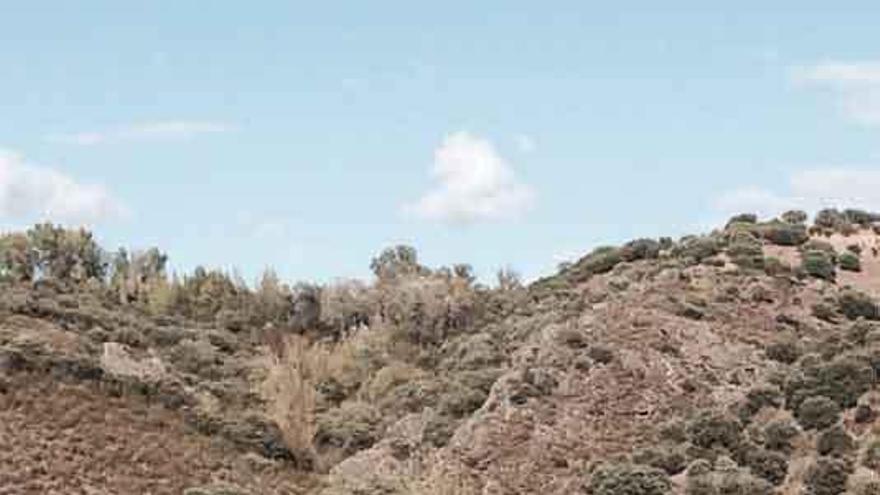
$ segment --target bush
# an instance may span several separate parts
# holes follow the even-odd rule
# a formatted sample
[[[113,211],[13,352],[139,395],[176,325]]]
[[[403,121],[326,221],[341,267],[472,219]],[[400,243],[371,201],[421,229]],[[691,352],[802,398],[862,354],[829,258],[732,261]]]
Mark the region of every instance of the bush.
[[[797,410],[805,399],[815,396],[824,396],[836,402],[840,407],[847,408],[855,406],[858,398],[872,386],[874,379],[874,371],[870,363],[864,359],[851,356],[842,356],[829,363],[820,363],[801,362],[802,369],[790,376],[786,384],[787,407],[792,410]]]
[[[865,448],[865,451],[862,460],[862,465],[875,471],[880,470],[880,439],[875,438],[868,442]]]
[[[742,425],[733,417],[721,413],[709,412],[698,415],[688,426],[687,431],[690,442],[696,446],[707,449],[721,447],[731,450],[738,446],[741,440]]]
[[[735,215],[729,219],[727,223],[727,228],[735,224],[753,224],[757,223],[758,219],[758,215],[751,213],[744,213]]]
[[[401,278],[395,278],[382,284],[378,292],[378,303],[385,321],[390,324],[401,341],[420,346],[429,346],[440,345],[450,336],[467,328],[479,315],[478,295],[469,279],[440,273],[426,275],[409,276]]]
[[[809,250],[801,253],[801,269],[810,276],[831,281],[835,280],[836,276],[836,272],[833,258],[828,253],[817,250]]]
[[[797,361],[801,354],[800,349],[795,341],[783,341],[769,344],[765,351],[766,354],[769,359],[786,364],[792,364]]]
[[[591,345],[587,351],[587,355],[594,361],[601,364],[607,364],[613,361],[615,357],[615,353],[613,349],[603,345]]]
[[[672,487],[667,475],[661,470],[648,466],[632,464],[617,464],[615,465],[603,465],[596,468],[589,481],[587,493],[594,495],[665,495],[671,493]]]
[[[841,413],[840,407],[837,403],[826,397],[818,396],[806,399],[800,406],[797,411],[796,416],[799,423],[804,429],[816,429],[821,430],[831,426],[838,421]]]
[[[776,257],[768,256],[764,258],[763,264],[765,273],[771,276],[777,276],[791,274],[792,270],[791,266]]]
[[[803,225],[777,221],[773,221],[761,225],[759,231],[762,237],[773,244],[783,246],[797,246],[805,243],[809,238],[806,226]]]
[[[483,404],[488,396],[487,392],[479,389],[468,387],[462,384],[457,383],[453,383],[440,395],[438,406],[439,413],[455,418],[460,418],[468,415],[480,408]]]
[[[860,272],[862,268],[860,258],[857,254],[850,252],[846,252],[838,256],[838,263],[839,267],[843,270],[855,272]]]
[[[377,410],[368,404],[360,402],[345,402],[340,408],[332,409],[325,413],[318,416],[314,442],[318,450],[338,449],[346,456],[350,456],[356,452],[371,447],[380,437],[381,416]]]
[[[854,290],[847,290],[842,292],[838,299],[838,304],[842,313],[849,319],[854,320],[861,317],[870,320],[880,320],[880,307],[868,294]]]
[[[801,210],[790,210],[785,212],[781,215],[781,219],[785,222],[795,224],[802,224],[806,222],[808,218],[807,213]]]
[[[621,248],[620,252],[622,259],[629,262],[633,261],[647,259],[656,259],[659,255],[661,248],[659,241],[651,239],[637,239],[627,243]]]
[[[764,447],[771,450],[787,453],[792,449],[792,441],[800,432],[795,423],[786,419],[772,421],[764,427],[763,436]]]
[[[716,255],[720,252],[720,246],[718,240],[710,236],[703,236],[699,237],[690,237],[683,239],[673,249],[673,254],[678,257],[683,258],[690,259],[697,262],[701,262],[706,259]]]
[[[609,272],[618,264],[624,260],[621,249],[616,247],[605,246],[597,248],[574,264],[570,269],[576,280],[584,280],[594,275]]]
[[[811,306],[811,314],[818,319],[831,323],[836,323],[836,321],[838,314],[834,305],[825,301],[821,301]]]
[[[745,466],[749,468],[752,473],[774,485],[779,485],[785,480],[788,470],[788,463],[787,456],[777,451],[766,450],[761,448],[754,448],[746,452],[744,456]]]
[[[843,215],[847,221],[853,224],[857,224],[863,227],[868,227],[874,222],[880,220],[880,215],[859,209],[845,209]]]
[[[819,457],[810,467],[807,471],[804,482],[806,495],[837,495],[842,493],[846,490],[849,473],[848,465],[843,461],[838,459],[825,457]]]
[[[684,448],[680,446],[671,444],[666,444],[658,446],[642,449],[633,454],[632,459],[634,463],[661,469],[669,475],[674,476],[684,471],[687,467],[687,455]]]
[[[744,399],[737,408],[740,419],[745,422],[750,421],[752,417],[765,407],[782,407],[784,399],[781,391],[775,387],[756,387],[748,391]]]
[[[849,223],[843,213],[842,213],[836,209],[824,209],[818,212],[814,220],[814,226],[832,230],[838,230]]]
[[[854,449],[856,444],[854,440],[842,425],[835,425],[821,433],[817,441],[817,450],[820,455],[834,457],[847,457]]]
[[[731,459],[722,457],[717,461],[714,470],[707,462],[700,460],[693,463],[688,469],[685,491],[685,495],[770,495],[774,492],[772,485],[768,482],[751,474],[747,470],[739,469]]]
[[[874,473],[858,473],[851,477],[849,481],[850,491],[851,495],[880,495],[880,478]]]
[[[764,259],[762,242],[752,234],[748,232],[741,231],[734,233],[728,243],[727,252],[733,262],[739,266],[745,268],[762,268]]]

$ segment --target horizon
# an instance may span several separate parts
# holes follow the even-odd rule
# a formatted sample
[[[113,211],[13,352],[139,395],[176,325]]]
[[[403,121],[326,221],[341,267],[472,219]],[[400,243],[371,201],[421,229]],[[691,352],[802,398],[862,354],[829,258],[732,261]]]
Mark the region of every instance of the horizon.
[[[169,255],[172,270],[185,274],[198,265],[227,270],[238,268],[249,282],[270,266],[286,281],[369,277],[369,260],[388,245],[411,244],[428,267],[469,262],[484,282],[508,265],[531,281],[601,244],[617,244],[639,237],[677,236],[707,231],[736,213],[753,212],[766,219],[785,210],[851,206],[880,211],[880,53],[873,44],[880,7],[866,1],[834,6],[748,2],[722,8],[691,2],[633,7],[562,2],[555,10],[521,1],[474,6],[461,2],[430,6],[291,5],[266,1],[261,9],[225,3],[215,5],[208,19],[200,7],[163,1],[140,7],[95,1],[72,6],[38,2],[7,7],[0,62],[9,71],[0,86],[0,229],[13,231],[42,220],[91,229],[105,249],[158,247]]]

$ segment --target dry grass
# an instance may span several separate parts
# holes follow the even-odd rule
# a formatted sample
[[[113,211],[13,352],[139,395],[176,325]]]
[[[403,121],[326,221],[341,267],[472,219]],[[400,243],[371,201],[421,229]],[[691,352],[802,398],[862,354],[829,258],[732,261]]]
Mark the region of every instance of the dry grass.
[[[268,408],[267,415],[278,424],[288,448],[301,453],[313,453],[313,441],[316,431],[317,385],[328,379],[332,378],[342,383],[357,379],[362,371],[357,358],[358,347],[361,343],[357,338],[337,343],[311,343],[307,338],[297,335],[285,335],[272,346],[279,346],[272,354],[268,370],[260,390]]]
[[[269,415],[278,425],[289,448],[298,452],[310,452],[315,431],[315,404],[316,400],[314,368],[315,363],[311,362],[312,355],[307,352],[308,344],[302,337],[292,336],[284,341],[283,351],[274,356],[269,372],[263,384],[262,393],[267,402]]]

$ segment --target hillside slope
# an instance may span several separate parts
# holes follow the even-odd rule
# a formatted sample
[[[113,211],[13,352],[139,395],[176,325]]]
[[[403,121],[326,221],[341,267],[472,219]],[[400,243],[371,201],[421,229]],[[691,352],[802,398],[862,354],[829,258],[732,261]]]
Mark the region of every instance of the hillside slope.
[[[374,260],[377,282],[291,290],[280,302],[291,310],[283,319],[235,318],[248,308],[265,308],[266,296],[244,290],[233,298],[192,296],[185,301],[221,301],[206,318],[182,305],[154,311],[156,297],[120,301],[104,287],[42,280],[6,282],[0,306],[0,445],[9,446],[0,456],[0,493],[323,493],[641,494],[802,493],[876,493],[880,463],[880,424],[875,420],[880,398],[874,391],[880,366],[880,237],[871,214],[851,210],[822,212],[809,229],[796,211],[766,223],[744,214],[711,234],[680,239],[637,240],[620,247],[600,248],[552,276],[524,288],[509,276],[493,289],[474,284],[465,267],[429,269],[418,264],[414,252],[397,247]],[[193,285],[176,288],[185,296]]]

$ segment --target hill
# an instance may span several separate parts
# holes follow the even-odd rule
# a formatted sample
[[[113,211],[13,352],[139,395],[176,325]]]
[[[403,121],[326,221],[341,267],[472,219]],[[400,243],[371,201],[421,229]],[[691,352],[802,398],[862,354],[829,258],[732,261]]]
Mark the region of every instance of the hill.
[[[712,233],[678,239],[637,239],[620,247],[600,247],[557,273],[527,286],[505,271],[493,288],[476,283],[466,265],[432,268],[421,265],[414,249],[402,246],[385,250],[373,260],[374,282],[341,282],[325,286],[285,285],[269,272],[255,289],[224,273],[201,269],[180,278],[165,273],[165,255],[158,250],[108,255],[87,232],[42,225],[0,239],[0,441],[0,493],[373,494],[726,494],[879,494],[880,443],[876,386],[880,359],[880,216],[858,210],[824,210],[808,226],[806,213],[790,212],[768,222],[742,214]]]

